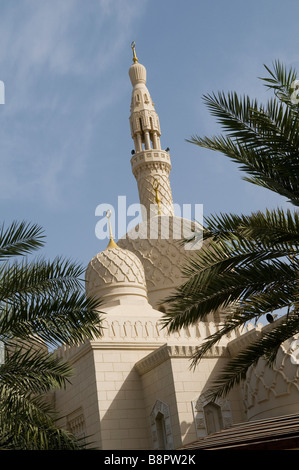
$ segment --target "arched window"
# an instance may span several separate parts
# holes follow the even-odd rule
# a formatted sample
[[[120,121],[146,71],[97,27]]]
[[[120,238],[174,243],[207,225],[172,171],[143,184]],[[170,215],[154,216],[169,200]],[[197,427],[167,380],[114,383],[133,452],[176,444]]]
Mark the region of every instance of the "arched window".
[[[208,403],[203,407],[206,425],[207,433],[210,434],[219,431],[224,428],[223,427],[223,422],[221,410],[220,406],[214,403],[210,402],[211,403]]]
[[[153,448],[156,450],[160,450],[167,449],[165,450],[173,449],[173,441],[172,430],[170,420],[170,415],[169,406],[165,403],[159,400],[157,400],[154,406],[150,415],[151,430],[153,442]]]
[[[162,450],[167,448],[166,447],[167,442],[166,438],[165,421],[164,416],[162,413],[158,412],[155,419],[156,423],[157,436],[158,444],[158,450]]]
[[[196,429],[196,433],[198,438],[203,437],[209,434],[231,427],[232,423],[232,415],[229,400],[217,398],[215,402],[211,402],[203,396],[199,396],[196,400],[192,401],[193,410],[194,414],[194,421]]]

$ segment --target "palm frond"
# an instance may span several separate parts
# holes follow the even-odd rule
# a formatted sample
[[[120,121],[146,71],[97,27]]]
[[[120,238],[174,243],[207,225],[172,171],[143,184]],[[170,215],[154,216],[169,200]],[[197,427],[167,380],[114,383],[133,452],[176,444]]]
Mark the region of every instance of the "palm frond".
[[[298,263],[296,257],[299,247],[299,222],[298,213],[280,210],[253,213],[249,216],[230,214],[223,214],[206,218],[205,239],[206,244],[188,260],[187,264],[183,267],[182,274],[186,280],[167,300],[169,307],[164,318],[164,324],[172,331],[204,319],[209,313],[228,307],[231,303],[255,299],[256,311],[262,306],[256,299],[267,291],[272,293],[275,299],[275,306],[283,304],[274,294],[278,289],[288,293],[288,298],[284,299],[283,307],[291,304],[294,300],[293,292],[296,287]]]
[[[26,394],[29,392],[33,394],[40,394],[47,393],[54,388],[61,388],[65,387],[70,378],[74,374],[68,363],[63,362],[53,354],[48,353],[46,349],[37,348],[34,343],[27,342],[19,342],[16,344],[10,343],[7,347],[8,350],[4,361],[0,366],[0,385],[4,387],[9,388],[15,392],[18,391],[22,394]]]
[[[0,260],[2,260],[17,256],[23,256],[43,246],[44,235],[41,227],[35,224],[28,223],[24,222],[13,222],[7,229],[3,223],[0,227]]]
[[[79,264],[58,257],[52,262],[40,259],[29,262],[27,258],[20,261],[16,257],[28,255],[43,245],[43,232],[38,225],[14,222],[8,229],[3,225],[0,229],[0,312],[0,341],[6,352],[4,362],[0,364],[0,449],[20,449],[24,450],[79,449],[83,444],[78,443],[74,436],[58,427],[57,422],[58,417],[54,410],[53,405],[45,399],[46,394],[56,388],[64,388],[71,376],[71,367],[48,352],[48,347],[56,347],[62,344],[71,345],[84,343],[86,340],[101,336],[101,319],[99,309],[100,303],[99,299],[87,298],[83,289],[83,278],[84,268]]]
[[[218,122],[224,131],[226,136],[206,137],[192,136],[188,141],[201,147],[220,152],[238,164],[241,170],[247,173],[245,180],[280,194],[296,205],[299,205],[298,175],[299,163],[298,143],[299,145],[298,107],[291,106],[284,100],[278,98],[270,99],[266,106],[259,105],[256,101],[244,96],[239,98],[236,93],[227,93],[219,92],[204,96],[203,98],[212,115],[216,116]],[[279,77],[287,80],[284,86],[277,83],[271,87],[290,87],[289,80],[294,78],[293,72],[287,75],[277,65]]]
[[[260,359],[265,359],[270,368],[274,365],[278,350],[282,343],[290,338],[298,332],[299,328],[299,322],[298,311],[278,322],[278,324],[265,333],[256,341],[243,350],[229,361],[208,389],[207,396],[212,400],[227,395],[230,390],[246,378],[246,374],[250,367],[256,365]]]
[[[0,287],[0,301],[8,303],[15,301],[17,297],[25,297],[29,295],[49,296],[51,295],[55,297],[65,290],[70,291],[82,290],[82,281],[84,269],[81,265],[66,259],[58,257],[53,261],[39,260],[29,263],[25,261],[21,263],[15,262],[10,264],[5,263],[0,266],[0,274],[2,281]]]
[[[50,346],[56,347],[64,343],[70,345],[78,344],[86,340],[101,336],[101,321],[99,309],[99,300],[91,298],[87,298],[84,293],[76,292],[71,293],[65,292],[56,298],[50,297],[31,296],[26,298],[17,299],[11,304],[6,303],[0,310],[0,336],[6,340],[13,338],[24,338],[32,336],[45,342]]]
[[[212,397],[223,396],[246,376],[247,370],[263,356],[272,365],[281,343],[299,331],[298,303],[299,233],[299,216],[297,211],[277,209],[245,215],[227,214],[213,215],[205,219],[203,233],[204,245],[185,265],[182,272],[185,280],[166,301],[169,307],[163,319],[165,327],[172,332],[207,319],[211,313],[222,319],[223,324],[217,323],[216,331],[200,344],[193,357],[192,367],[196,366],[209,350],[224,338],[226,342],[232,332],[236,333],[245,326],[248,321],[257,321],[266,313],[287,308],[289,313],[283,317],[255,343],[230,360],[212,390]],[[226,135],[211,137],[192,136],[188,141],[201,147],[221,153],[237,163],[241,171],[246,173],[245,180],[275,192],[284,197],[295,206],[299,207],[299,111],[298,100],[294,100],[293,88],[297,73],[292,69],[287,69],[277,60],[271,70],[266,67],[270,77],[263,79],[267,87],[274,91],[274,96],[263,106],[246,96],[240,97],[235,93],[214,93],[203,97],[211,114],[215,117]]]

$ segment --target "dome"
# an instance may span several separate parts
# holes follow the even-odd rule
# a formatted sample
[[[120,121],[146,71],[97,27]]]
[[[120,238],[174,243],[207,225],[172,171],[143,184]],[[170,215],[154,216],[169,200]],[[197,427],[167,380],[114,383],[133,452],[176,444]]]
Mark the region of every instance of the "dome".
[[[147,296],[146,284],[144,271],[142,263],[136,255],[130,251],[119,247],[116,244],[112,247],[107,247],[104,251],[97,254],[89,263],[86,272],[86,292],[88,296],[102,297],[125,295],[137,295],[145,297]]]
[[[251,366],[247,373],[247,377],[243,386],[243,398],[249,420],[261,419],[273,416],[273,412],[276,416],[287,414],[291,414],[297,412],[298,407],[299,385],[299,376],[298,359],[292,349],[292,344],[298,342],[298,336],[291,338],[283,343],[280,347],[273,367],[269,367],[264,359],[260,358],[256,366]]]
[[[149,301],[156,309],[168,297],[170,296],[174,289],[183,283],[182,268],[187,259],[196,252],[187,245],[182,243],[182,240],[193,234],[193,230],[197,229],[197,233],[202,233],[202,227],[196,223],[180,217],[164,215],[160,216],[154,216],[147,221],[143,221],[126,234],[124,237],[118,240],[119,246],[136,254],[141,261],[144,268],[148,292]]]
[[[146,84],[146,68],[141,64],[137,62],[136,61],[129,69],[129,76],[133,87],[139,83]]]

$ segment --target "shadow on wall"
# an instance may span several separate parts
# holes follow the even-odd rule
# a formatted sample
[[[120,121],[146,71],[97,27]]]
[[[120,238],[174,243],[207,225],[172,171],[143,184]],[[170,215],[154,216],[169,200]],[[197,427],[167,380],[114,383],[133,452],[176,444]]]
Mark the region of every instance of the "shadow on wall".
[[[140,377],[136,370],[133,369],[129,372],[122,371],[107,373],[103,382],[98,382],[99,394],[99,409],[102,444],[102,450],[136,450],[140,449],[144,450],[151,449],[151,439],[148,418],[145,413],[145,405]]]
[[[179,447],[183,444],[181,436],[184,435],[184,442],[191,442],[192,438],[188,436],[193,426],[193,434],[194,439],[194,427],[191,402],[189,403],[191,423],[179,423],[175,385],[173,379],[171,361],[165,361],[156,367],[140,375],[136,367],[129,371],[110,372],[102,376],[105,380],[101,383],[98,376],[99,411],[101,422],[102,450],[113,450],[151,450],[174,449]],[[116,369],[120,367],[126,363],[115,364]]]

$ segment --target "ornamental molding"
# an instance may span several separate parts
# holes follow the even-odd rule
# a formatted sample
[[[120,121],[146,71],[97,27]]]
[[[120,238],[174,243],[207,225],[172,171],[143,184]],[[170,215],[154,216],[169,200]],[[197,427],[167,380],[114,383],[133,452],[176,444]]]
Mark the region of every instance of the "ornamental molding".
[[[294,362],[291,347],[294,336],[283,343],[278,350],[275,362],[270,367],[264,358],[260,358],[257,364],[249,368],[246,378],[242,385],[243,401],[248,415],[254,415],[260,409],[279,407],[282,403],[285,407],[286,396],[290,407],[298,403],[299,383],[299,372],[298,363]]]
[[[171,166],[170,161],[163,161],[159,159],[155,160],[151,159],[152,160],[148,160],[140,158],[138,162],[134,163],[134,167],[132,164],[132,171],[134,175],[137,180],[146,173],[161,172],[162,172],[167,175],[168,177],[171,169]]]
[[[193,345],[173,345],[165,344],[160,347],[145,357],[138,361],[135,365],[136,370],[138,371],[139,375],[143,375],[147,373],[160,365],[164,362],[170,359],[185,358],[190,359],[194,354],[196,352],[197,346]],[[220,347],[216,347],[204,356],[206,358],[223,357],[225,354],[225,347]]]
[[[229,342],[228,346],[231,356],[235,356],[237,354],[243,349],[247,348],[251,344],[261,339],[261,337],[267,334],[281,322],[285,319],[285,315],[275,321],[264,326],[264,325],[260,323],[255,326],[250,323],[247,326],[247,332],[244,328],[239,331],[239,336],[235,338]]]
[[[154,109],[144,109],[137,111],[133,111],[130,116],[131,132],[132,138],[137,132],[141,133],[145,130],[158,132],[159,135],[161,135],[160,122],[157,114]]]
[[[139,374],[143,375],[161,364],[169,359],[176,357],[190,358],[196,350],[196,346],[170,346],[166,344],[154,351],[144,358],[137,362],[135,366]]]

